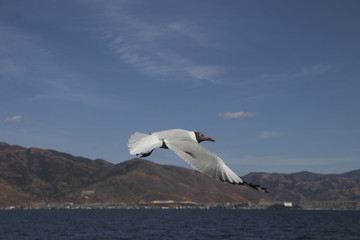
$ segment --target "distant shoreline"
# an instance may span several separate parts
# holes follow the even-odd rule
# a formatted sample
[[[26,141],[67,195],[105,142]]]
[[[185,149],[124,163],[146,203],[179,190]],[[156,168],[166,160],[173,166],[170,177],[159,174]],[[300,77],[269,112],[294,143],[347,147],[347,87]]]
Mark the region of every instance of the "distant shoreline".
[[[136,210],[159,209],[165,209],[182,210],[190,209],[207,210],[215,209],[240,210],[276,210],[280,211],[287,210],[299,211],[303,210],[308,211],[360,211],[360,209],[352,208],[305,208],[297,206],[292,207],[280,206],[276,204],[269,206],[253,206],[249,207],[241,206],[210,205],[133,205],[129,206],[121,205],[122,206],[109,204],[110,205],[84,204],[74,204],[65,206],[61,204],[48,204],[50,205],[38,206],[34,207],[34,206],[28,207],[30,206],[14,206],[0,207],[0,210],[4,211],[21,210]]]

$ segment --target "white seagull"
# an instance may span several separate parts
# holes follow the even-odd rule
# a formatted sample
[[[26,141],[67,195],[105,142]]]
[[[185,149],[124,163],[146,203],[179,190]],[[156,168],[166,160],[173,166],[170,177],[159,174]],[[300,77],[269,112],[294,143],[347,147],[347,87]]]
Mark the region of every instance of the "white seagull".
[[[128,148],[131,155],[141,155],[141,157],[146,157],[150,155],[155,148],[166,148],[170,149],[196,169],[209,176],[216,179],[233,184],[245,185],[260,191],[267,192],[266,188],[261,187],[257,185],[245,182],[244,180],[232,171],[222,159],[205,148],[201,145],[199,143],[203,141],[210,141],[214,142],[215,140],[206,136],[200,132],[196,132],[179,129],[172,129],[163,131],[155,132],[148,134],[137,132],[131,135],[128,141]]]

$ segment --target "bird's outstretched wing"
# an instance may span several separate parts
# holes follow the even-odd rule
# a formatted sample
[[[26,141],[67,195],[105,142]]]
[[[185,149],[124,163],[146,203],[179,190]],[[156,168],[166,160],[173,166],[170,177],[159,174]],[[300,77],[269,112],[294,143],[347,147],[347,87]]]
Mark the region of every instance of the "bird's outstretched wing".
[[[235,184],[243,184],[244,182],[241,178],[230,169],[223,160],[216,155],[211,152],[201,145],[196,142],[192,141],[170,141],[165,139],[165,143],[167,147],[176,153],[180,157],[190,164],[193,167],[203,173],[213,178]]]
[[[208,150],[204,147],[196,142],[188,141],[171,141],[165,140],[167,147],[176,153],[176,154],[187,162],[193,167],[203,173],[213,178],[226,182],[233,184],[245,185],[256,190],[268,193],[266,189],[256,184],[248,183],[232,171],[222,159],[213,153]]]

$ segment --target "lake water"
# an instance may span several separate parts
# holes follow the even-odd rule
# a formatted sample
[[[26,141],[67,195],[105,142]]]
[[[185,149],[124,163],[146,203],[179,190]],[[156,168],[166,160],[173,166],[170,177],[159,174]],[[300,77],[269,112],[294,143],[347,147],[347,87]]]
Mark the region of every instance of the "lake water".
[[[149,209],[145,210],[22,210],[0,211],[0,239],[27,239],[31,240],[40,239],[124,239],[213,239],[325,239],[360,239],[360,211],[320,211],[286,210],[237,210],[215,209],[206,210],[188,209],[177,210],[163,209]]]

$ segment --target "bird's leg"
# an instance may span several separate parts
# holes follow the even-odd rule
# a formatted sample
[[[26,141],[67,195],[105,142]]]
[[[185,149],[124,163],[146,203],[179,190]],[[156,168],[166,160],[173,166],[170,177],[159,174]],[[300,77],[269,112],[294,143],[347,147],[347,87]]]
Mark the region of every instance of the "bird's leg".
[[[143,153],[141,156],[141,158],[147,157],[151,155],[151,154],[154,150],[153,148],[151,151],[147,153]]]

